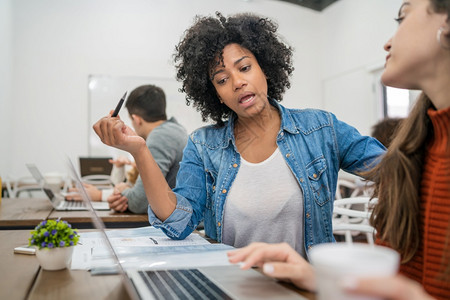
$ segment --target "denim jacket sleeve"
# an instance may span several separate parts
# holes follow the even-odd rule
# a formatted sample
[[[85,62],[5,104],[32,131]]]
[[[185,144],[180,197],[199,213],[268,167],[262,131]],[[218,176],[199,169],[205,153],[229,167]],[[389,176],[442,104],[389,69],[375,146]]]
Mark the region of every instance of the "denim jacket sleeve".
[[[386,152],[384,146],[372,137],[362,135],[353,127],[337,119],[335,115],[329,112],[311,109],[301,110],[287,110],[281,109],[288,116],[284,119],[282,136],[278,140],[278,144],[284,155],[288,164],[296,175],[304,196],[304,215],[305,245],[306,253],[313,246],[321,243],[334,242],[332,227],[333,204],[339,170],[342,169],[354,174],[367,170]]]
[[[335,141],[337,144],[335,149],[338,151],[337,155],[340,159],[339,164],[340,169],[355,174],[359,172],[368,170],[378,163],[380,158],[385,152],[385,147],[377,140],[371,137],[362,135],[353,127],[337,119],[335,115],[330,113],[335,135]]]
[[[183,239],[193,232],[200,222],[201,222],[206,200],[206,192],[205,171],[203,162],[198,149],[192,140],[192,136],[190,136],[183,154],[183,159],[180,163],[180,168],[178,172],[176,188],[172,191],[176,194],[177,203],[174,212],[163,222],[157,218],[149,206],[148,211],[149,221],[151,225],[162,229],[170,238],[177,239]],[[179,182],[178,178],[184,178]]]

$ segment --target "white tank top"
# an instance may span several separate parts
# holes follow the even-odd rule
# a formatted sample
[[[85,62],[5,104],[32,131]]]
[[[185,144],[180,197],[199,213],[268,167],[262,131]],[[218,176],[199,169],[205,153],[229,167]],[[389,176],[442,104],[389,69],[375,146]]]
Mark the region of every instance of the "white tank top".
[[[289,244],[304,257],[305,255],[304,246],[303,193],[296,179],[277,148],[269,158],[260,163],[252,163],[245,161],[241,156],[241,165],[227,197],[224,210],[223,229],[222,235],[224,243],[237,247],[242,247],[254,242],[261,242],[274,243],[285,242]]]

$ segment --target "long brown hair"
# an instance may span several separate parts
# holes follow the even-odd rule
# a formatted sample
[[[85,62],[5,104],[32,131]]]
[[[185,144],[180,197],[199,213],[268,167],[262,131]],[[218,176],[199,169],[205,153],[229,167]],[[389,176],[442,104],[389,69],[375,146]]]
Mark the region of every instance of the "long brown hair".
[[[381,240],[387,243],[401,254],[403,262],[409,261],[418,249],[419,243],[419,231],[420,199],[419,188],[422,175],[422,169],[426,142],[433,132],[431,122],[427,114],[427,109],[434,106],[428,97],[423,92],[419,97],[409,116],[402,121],[385,155],[378,165],[364,175],[368,179],[375,182],[374,196],[379,198],[378,204],[374,208],[370,222],[376,229]]]
[[[422,174],[425,149],[428,140],[433,134],[433,127],[427,113],[428,109],[434,106],[426,94],[422,92],[408,117],[402,121],[386,153],[380,163],[371,170],[362,175],[375,183],[374,197],[378,197],[378,204],[374,208],[370,221],[377,231],[378,237],[402,255],[402,263],[411,260],[419,246],[420,238],[420,185]],[[430,0],[430,7],[433,11],[450,14],[450,0]],[[446,272],[447,274],[450,269],[448,266]]]

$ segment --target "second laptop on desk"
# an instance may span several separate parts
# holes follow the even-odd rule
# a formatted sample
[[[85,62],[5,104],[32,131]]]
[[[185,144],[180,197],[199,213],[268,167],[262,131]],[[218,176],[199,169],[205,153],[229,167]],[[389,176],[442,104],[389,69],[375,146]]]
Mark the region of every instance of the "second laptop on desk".
[[[37,167],[33,164],[26,164],[28,169],[34,178],[39,184],[43,191],[45,193],[55,210],[62,211],[66,211],[73,210],[77,211],[84,210],[88,210],[85,205],[82,201],[66,201],[61,194],[55,194],[47,185],[44,177]],[[110,210],[108,202],[100,202],[92,201],[92,205],[95,210]]]
[[[86,176],[93,175],[110,175],[113,165],[108,161],[112,159],[112,157],[79,157],[80,173],[80,175],[82,178]]]

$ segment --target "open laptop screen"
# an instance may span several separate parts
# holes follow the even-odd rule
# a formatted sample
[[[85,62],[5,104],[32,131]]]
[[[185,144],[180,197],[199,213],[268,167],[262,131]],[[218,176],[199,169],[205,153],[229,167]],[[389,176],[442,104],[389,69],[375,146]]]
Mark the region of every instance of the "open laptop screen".
[[[79,157],[80,171],[81,178],[82,177],[90,175],[111,175],[112,165],[109,161],[113,157]]]
[[[69,170],[71,176],[80,192],[84,203],[88,209],[91,213],[91,219],[93,223],[95,229],[99,231],[102,236],[107,247],[114,261],[114,265],[110,267],[113,270],[112,273],[118,272],[122,278],[126,289],[131,299],[140,299],[133,285],[129,279],[126,275],[124,270],[112,245],[105,231],[105,226],[103,222],[94,209],[90,198],[87,192],[82,183],[81,179],[78,175],[72,162],[68,157],[67,159],[67,163]]]

